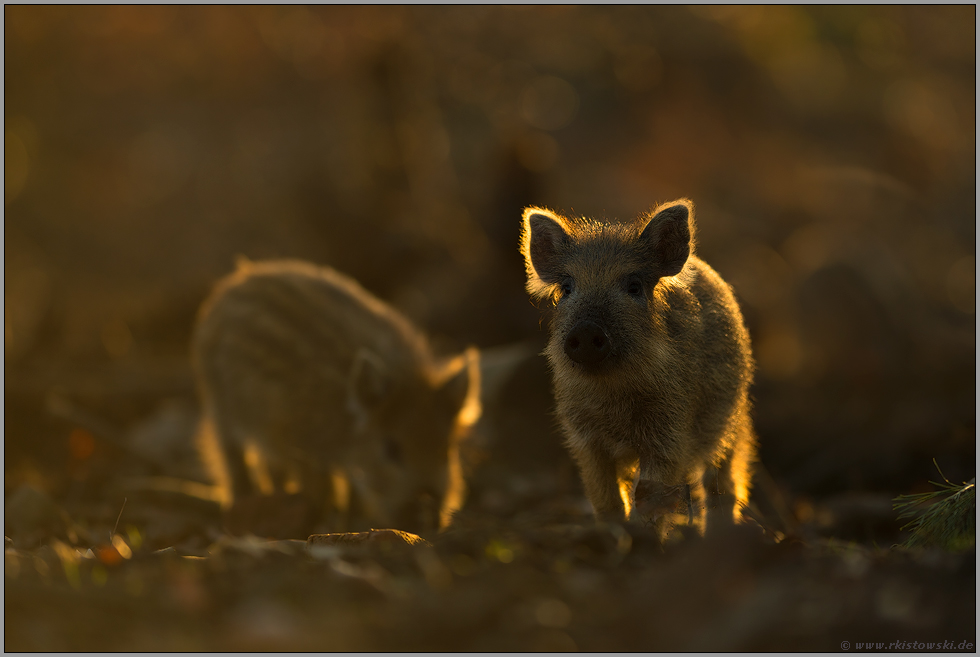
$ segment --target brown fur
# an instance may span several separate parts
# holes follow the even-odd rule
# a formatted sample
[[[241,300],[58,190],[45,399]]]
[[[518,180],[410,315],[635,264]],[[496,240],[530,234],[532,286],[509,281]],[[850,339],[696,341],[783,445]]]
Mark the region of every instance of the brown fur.
[[[476,349],[443,362],[434,359],[423,336],[401,315],[335,270],[296,261],[244,262],[237,271],[219,282],[201,309],[193,340],[193,358],[205,413],[198,441],[227,507],[237,498],[300,489],[317,501],[330,500],[338,512],[345,513],[352,492],[362,508],[362,525],[391,525],[415,530],[446,526],[461,504],[464,490],[458,455],[460,441],[479,415],[479,369]],[[341,522],[340,530],[358,523]]]
[[[533,297],[554,302],[549,343],[545,352],[553,371],[557,414],[597,519],[622,522],[630,518],[638,480],[662,492],[679,491],[685,493],[689,517],[703,533],[705,525],[706,477],[710,486],[714,476],[734,499],[733,517],[737,522],[748,499],[755,444],[748,393],[754,368],[748,334],[732,291],[716,272],[693,254],[693,204],[685,199],[658,207],[654,212],[630,223],[610,223],[581,219],[568,219],[536,207],[526,209],[523,219],[522,247],[528,274],[527,289]],[[665,515],[655,521],[666,534],[672,521]],[[580,340],[596,342],[580,347]]]

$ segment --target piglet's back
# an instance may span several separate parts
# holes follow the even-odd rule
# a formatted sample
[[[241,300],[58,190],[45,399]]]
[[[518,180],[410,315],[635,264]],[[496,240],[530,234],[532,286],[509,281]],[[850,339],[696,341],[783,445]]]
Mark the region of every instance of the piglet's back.
[[[289,431],[288,423],[301,433],[339,428],[318,424],[334,424],[347,415],[342,408],[348,375],[358,349],[369,349],[385,366],[390,376],[407,384],[424,377],[429,357],[425,340],[401,315],[374,297],[353,280],[333,270],[298,261],[287,260],[240,264],[238,270],[218,283],[201,310],[193,342],[194,359],[204,395],[222,394],[221,407],[236,409],[236,416],[243,420],[260,413],[275,416],[277,407],[290,408],[279,416],[283,431]],[[263,400],[264,409],[253,408],[257,399]],[[264,423],[277,418],[265,417]]]
[[[414,369],[423,367],[427,352],[424,340],[402,316],[373,296],[352,279],[331,269],[299,261],[285,260],[241,264],[235,272],[218,283],[210,297],[202,307],[195,337],[196,355],[210,353],[215,345],[229,351],[245,348],[238,356],[247,356],[261,363],[268,355],[279,361],[292,356],[308,367],[308,357],[314,355],[333,363],[349,363],[357,347],[370,344],[384,361]]]

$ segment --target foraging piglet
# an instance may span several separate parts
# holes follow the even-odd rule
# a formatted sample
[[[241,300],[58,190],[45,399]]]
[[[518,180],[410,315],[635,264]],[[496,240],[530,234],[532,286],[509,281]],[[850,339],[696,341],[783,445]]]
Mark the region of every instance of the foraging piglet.
[[[621,522],[630,519],[637,482],[644,481],[661,491],[680,491],[686,499],[688,520],[703,533],[706,521],[706,481],[710,484],[714,474],[734,499],[733,520],[739,521],[748,499],[755,446],[748,393],[754,369],[748,332],[731,289],[715,271],[693,254],[694,210],[691,201],[684,199],[660,206],[634,222],[615,223],[565,218],[536,206],[524,210],[522,244],[527,270],[527,290],[533,298],[552,300],[551,338],[545,351],[553,372],[557,414],[597,520]],[[665,515],[655,521],[665,535],[672,521]]]
[[[355,281],[331,269],[297,261],[243,262],[234,273],[219,282],[201,309],[191,348],[206,419],[199,434],[201,451],[223,493],[223,507],[256,493],[297,492],[346,513],[352,494],[363,515],[335,528],[390,526],[413,531],[446,526],[462,502],[464,487],[459,459],[459,445],[479,415],[479,355],[474,347],[451,359],[435,359],[424,337],[400,314],[362,288]]]

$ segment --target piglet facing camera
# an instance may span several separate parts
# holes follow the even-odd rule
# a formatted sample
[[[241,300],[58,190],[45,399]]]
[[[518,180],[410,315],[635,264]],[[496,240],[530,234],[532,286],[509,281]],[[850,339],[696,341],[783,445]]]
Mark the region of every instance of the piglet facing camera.
[[[598,521],[632,521],[637,484],[642,481],[665,496],[675,492],[686,502],[687,520],[704,532],[709,490],[735,502],[731,516],[738,522],[748,499],[755,445],[748,394],[754,368],[748,333],[731,289],[712,268],[694,255],[694,204],[685,199],[666,204],[633,222],[619,223],[565,218],[542,208],[528,207],[523,216],[522,248],[527,268],[527,290],[533,298],[552,302],[550,339],[545,352],[553,372],[557,415]],[[671,513],[641,520],[655,522],[665,536],[676,519]],[[645,508],[666,508],[655,503]]]
[[[415,531],[446,527],[463,500],[464,488],[458,448],[479,416],[479,355],[474,347],[453,358],[435,359],[424,336],[401,315],[347,277],[331,269],[297,261],[242,262],[236,272],[219,282],[201,309],[193,340],[193,358],[204,411],[198,443],[227,508],[251,496],[301,492],[319,507],[320,526],[336,531],[389,527]]]

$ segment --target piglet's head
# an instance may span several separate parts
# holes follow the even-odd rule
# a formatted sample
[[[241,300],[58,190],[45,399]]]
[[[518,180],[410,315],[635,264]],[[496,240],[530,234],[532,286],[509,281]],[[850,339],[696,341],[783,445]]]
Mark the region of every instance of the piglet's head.
[[[521,247],[527,269],[527,290],[534,299],[551,299],[555,306],[549,355],[554,359],[564,355],[575,367],[587,371],[599,371],[641,347],[650,334],[650,305],[654,290],[661,279],[681,273],[693,250],[693,203],[683,199],[657,207],[651,214],[630,223],[611,223],[582,219],[568,219],[543,208],[531,207],[524,211]]]

